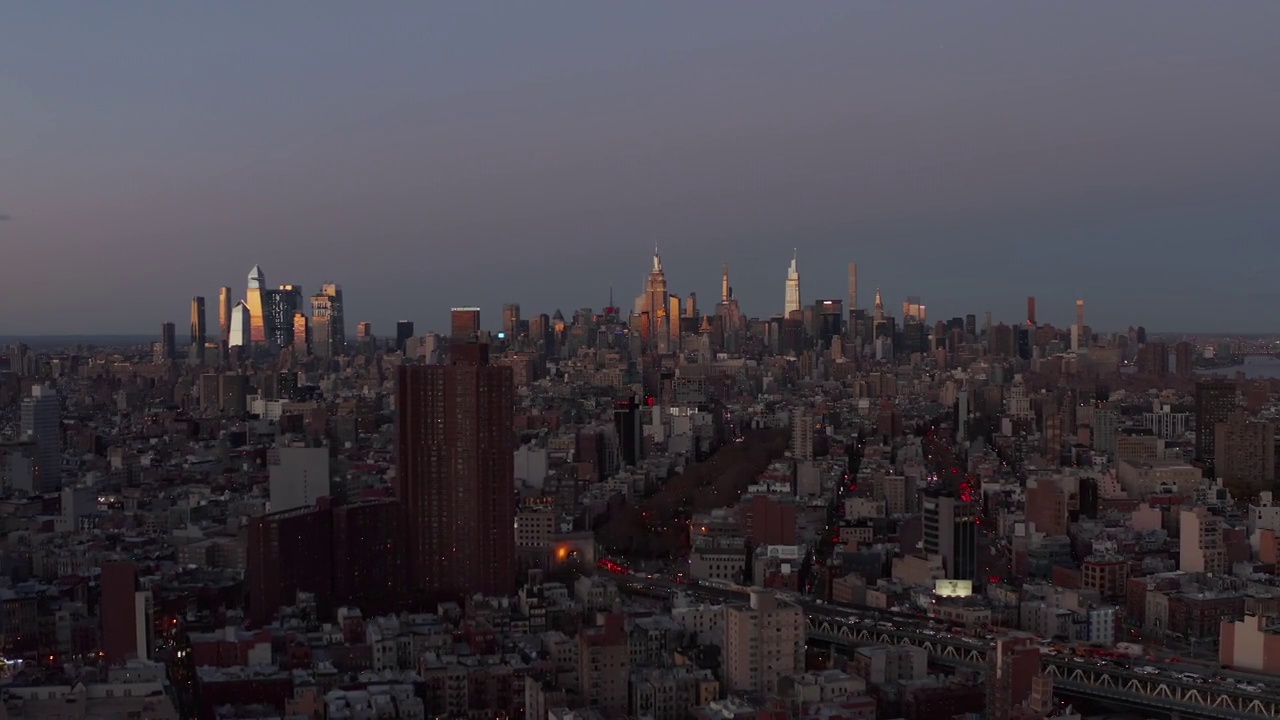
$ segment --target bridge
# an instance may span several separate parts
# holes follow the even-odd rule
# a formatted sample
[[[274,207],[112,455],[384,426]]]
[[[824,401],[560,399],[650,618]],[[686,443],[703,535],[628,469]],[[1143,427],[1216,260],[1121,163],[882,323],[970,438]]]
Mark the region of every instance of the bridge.
[[[1168,673],[1144,674],[1115,665],[1097,665],[1078,657],[1042,655],[1042,669],[1053,679],[1055,693],[1122,704],[1139,710],[1181,717],[1228,720],[1254,720],[1262,718],[1280,718],[1280,698],[1252,693],[1224,684],[1184,680]],[[926,650],[934,663],[983,671],[993,643],[943,634],[930,635],[909,630],[857,626],[840,620],[811,615],[808,624],[810,637],[821,642],[847,646],[873,645],[912,645]]]

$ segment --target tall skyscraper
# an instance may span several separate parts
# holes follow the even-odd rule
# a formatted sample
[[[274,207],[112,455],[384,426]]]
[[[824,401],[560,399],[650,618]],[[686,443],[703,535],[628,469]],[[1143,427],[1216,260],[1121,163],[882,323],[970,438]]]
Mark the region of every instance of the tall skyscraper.
[[[176,327],[174,323],[170,322],[166,322],[162,324],[161,341],[163,360],[167,362],[176,358]]]
[[[292,337],[292,344],[293,350],[296,355],[304,357],[310,354],[311,342],[311,330],[308,316],[300,310],[295,312],[292,321],[293,330]]]
[[[228,337],[228,348],[235,347],[246,348],[252,346],[252,312],[247,303],[242,300],[233,307],[230,313],[230,327]]]
[[[61,470],[62,448],[61,421],[61,406],[57,393],[53,388],[43,385],[35,385],[31,391],[31,395],[23,400],[20,411],[21,432],[24,438],[35,443],[36,451],[33,466],[33,488],[42,493],[56,492],[62,488]]]
[[[255,265],[251,270],[248,276],[246,296],[244,302],[250,313],[250,340],[253,345],[265,345],[269,336],[269,318],[267,312],[265,276],[260,266]]]
[[[848,269],[849,273],[848,278],[848,298],[849,310],[851,314],[858,309],[857,290],[857,263],[850,263]]]
[[[232,298],[232,291],[230,287],[224,286],[219,289],[219,311],[220,333],[220,340],[224,346],[229,346],[233,303]]]
[[[642,428],[639,405],[635,398],[630,398],[615,401],[613,415],[614,427],[618,440],[618,444],[621,463],[626,466],[638,467],[643,455]]]
[[[480,330],[480,309],[476,307],[453,307],[451,311],[451,339],[455,342],[473,342],[477,340]]]
[[[414,336],[414,322],[406,320],[401,320],[396,323],[396,347],[398,352],[402,354],[405,352],[405,347],[408,340]]]
[[[729,277],[729,267],[727,263],[722,266],[722,275],[721,302],[727,302],[732,295]]]
[[[508,342],[514,341],[519,336],[520,320],[520,307],[518,304],[511,303],[503,305],[503,331]]]
[[[294,315],[303,308],[303,296],[301,287],[290,284],[286,284],[273,291],[265,291],[264,298],[266,303],[267,325],[269,329],[269,345],[273,350],[288,347],[293,344],[294,330]]]
[[[664,346],[671,336],[671,325],[678,322],[668,317],[669,307],[668,290],[663,267],[657,247],[655,247],[651,269],[646,277],[644,290],[635,302],[635,311],[642,316],[647,316],[648,324],[646,329],[642,327],[642,339],[651,348],[658,348]]]
[[[1088,339],[1086,336],[1086,328],[1084,320],[1084,300],[1079,298],[1076,302],[1076,320],[1071,329],[1072,351],[1078,351],[1088,347]]]
[[[203,348],[207,340],[205,302],[204,297],[197,296],[192,298],[191,306],[190,337],[190,344],[198,348]]]
[[[418,600],[457,599],[476,593],[508,597],[515,588],[514,545],[514,381],[511,367],[490,365],[487,344],[469,343],[453,346],[450,365],[402,365],[399,369],[396,407],[398,414],[398,449],[395,488],[405,512],[409,586]]]
[[[801,311],[802,307],[800,280],[798,269],[798,251],[793,251],[793,257],[789,266],[787,276],[785,288],[784,318],[789,318],[793,312]]]
[[[877,288],[875,293],[874,304],[874,312],[873,323],[877,326],[884,322],[884,307],[881,292],[879,288]]]
[[[321,286],[321,293],[311,297],[312,321],[312,350],[315,355],[326,360],[342,356],[346,351],[344,310],[342,291],[340,285],[327,283]]]
[[[1033,296],[1027,296],[1027,324],[1033,326],[1037,326],[1036,307],[1036,298]]]

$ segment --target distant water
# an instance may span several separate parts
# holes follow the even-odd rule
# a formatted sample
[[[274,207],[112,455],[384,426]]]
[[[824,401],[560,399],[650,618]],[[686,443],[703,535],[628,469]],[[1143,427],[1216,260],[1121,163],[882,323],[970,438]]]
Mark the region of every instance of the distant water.
[[[1272,356],[1250,356],[1245,358],[1243,363],[1238,365],[1199,371],[1199,374],[1228,377],[1232,377],[1239,371],[1249,378],[1280,378],[1280,360]]]

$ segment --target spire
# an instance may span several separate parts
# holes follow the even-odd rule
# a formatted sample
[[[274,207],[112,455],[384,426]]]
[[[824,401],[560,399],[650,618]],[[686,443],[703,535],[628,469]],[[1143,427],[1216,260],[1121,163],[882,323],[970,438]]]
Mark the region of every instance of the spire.
[[[724,263],[722,271],[722,301],[728,301],[731,296],[731,288],[729,282],[729,267],[727,263]]]
[[[661,261],[657,245],[655,243],[655,248],[653,258],[653,272],[663,272]]]
[[[877,307],[882,307],[883,305],[880,288],[876,288],[874,304]]]

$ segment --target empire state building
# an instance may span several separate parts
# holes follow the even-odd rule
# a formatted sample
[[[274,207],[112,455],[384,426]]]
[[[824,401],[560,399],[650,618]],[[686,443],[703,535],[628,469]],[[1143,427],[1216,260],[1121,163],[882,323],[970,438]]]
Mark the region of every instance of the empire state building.
[[[669,299],[664,271],[659,253],[655,247],[652,268],[647,277],[644,291],[636,300],[636,312],[643,316],[647,315],[647,331],[644,336],[646,341],[653,346],[664,344],[671,334],[671,323],[679,320],[668,318]]]
[[[797,255],[793,251],[793,258],[788,269],[785,290],[784,317],[790,317],[792,312],[796,312],[802,309],[800,289],[800,278],[797,263]]]

